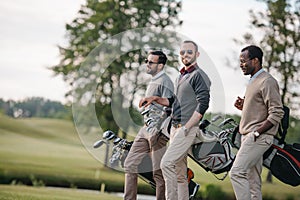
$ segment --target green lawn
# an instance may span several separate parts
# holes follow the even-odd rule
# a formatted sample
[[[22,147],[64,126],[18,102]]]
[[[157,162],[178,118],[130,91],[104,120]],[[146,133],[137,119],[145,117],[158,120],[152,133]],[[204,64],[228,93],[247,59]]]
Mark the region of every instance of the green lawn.
[[[115,171],[105,167],[98,159],[103,160],[103,156],[96,158],[90,154],[82,144],[72,122],[63,120],[49,119],[12,119],[0,114],[0,184],[18,184],[35,185],[58,186],[76,188],[87,188],[99,191],[101,184],[105,184],[105,190],[119,192],[123,191],[124,181],[124,176],[123,172]],[[189,164],[195,173],[195,181],[201,184],[200,194],[205,194],[207,189],[207,185],[212,184],[218,186],[230,196],[233,197],[233,191],[228,177],[223,181],[219,181],[210,173],[206,172],[190,160]],[[300,200],[300,187],[292,187],[282,183],[274,178],[274,184],[263,184],[263,195],[269,199],[288,199]],[[25,195],[34,195],[37,188],[19,187],[15,190],[21,191],[14,194],[20,196],[23,191]],[[152,188],[142,181],[139,181],[139,191],[146,193],[155,193]],[[5,195],[14,195],[8,191],[13,191],[15,187],[4,186],[2,185],[0,189],[0,199]],[[38,187],[47,193],[48,188]],[[264,171],[263,180],[265,180],[266,171]],[[85,198],[75,197],[75,199],[87,199]],[[90,146],[94,143],[91,138]],[[103,151],[103,149],[99,149],[95,152]],[[60,195],[56,195],[58,200]],[[11,199],[16,199],[12,196]]]
[[[12,119],[0,114],[0,183],[8,184],[12,182],[21,182],[25,184],[30,184],[34,181],[42,180],[45,185],[55,186],[72,187],[99,189],[102,182],[106,185],[107,190],[123,191],[124,175],[122,172],[114,171],[108,168],[104,167],[102,163],[93,157],[82,144],[72,123],[69,121],[50,119]],[[143,190],[152,190],[144,183],[141,184]]]
[[[57,188],[34,187],[22,186],[16,186],[0,185],[0,199],[11,200],[69,200],[80,199],[99,200],[99,199],[120,200],[123,198],[119,197],[114,196],[116,195],[112,195],[105,193],[85,191],[75,189]]]

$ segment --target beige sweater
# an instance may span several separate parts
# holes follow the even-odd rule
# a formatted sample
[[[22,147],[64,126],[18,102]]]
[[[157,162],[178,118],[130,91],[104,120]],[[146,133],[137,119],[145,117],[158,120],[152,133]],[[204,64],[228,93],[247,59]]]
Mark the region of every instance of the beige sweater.
[[[281,97],[279,91],[279,87],[277,81],[268,73],[264,71],[255,78],[247,87],[245,97],[240,124],[240,133],[245,134],[258,129],[263,123],[267,118],[274,126],[264,134],[276,135],[278,129],[279,123],[282,118],[284,113],[282,107]]]

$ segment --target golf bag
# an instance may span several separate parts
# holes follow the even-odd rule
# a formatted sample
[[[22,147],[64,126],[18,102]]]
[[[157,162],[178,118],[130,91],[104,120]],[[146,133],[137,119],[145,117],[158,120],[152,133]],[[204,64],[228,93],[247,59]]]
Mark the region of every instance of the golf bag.
[[[289,108],[284,105],[284,115],[281,121],[278,132],[278,137],[276,136],[272,145],[263,155],[263,164],[266,168],[270,169],[272,174],[278,179],[283,182],[292,186],[298,186],[300,183],[300,144],[286,144],[285,139],[289,125]],[[235,122],[231,124],[231,129],[223,129],[219,132],[215,132],[214,134],[217,134],[221,142],[218,141],[214,143],[202,143],[200,147],[197,145],[193,146],[194,150],[193,155],[201,166],[208,171],[210,171],[215,174],[224,172],[229,171],[231,167],[234,160],[234,154],[230,152],[232,151],[231,145],[237,149],[239,149],[241,144],[241,136],[238,132],[239,128]],[[207,145],[211,151],[205,150],[208,148],[203,148],[201,153],[201,146],[206,147]],[[207,122],[199,126],[205,127],[211,122]],[[226,123],[222,123],[216,127],[221,127]],[[214,146],[211,149],[209,146]]]
[[[235,157],[232,152],[232,148],[229,142],[225,141],[222,143],[218,141],[214,142],[204,142],[197,144],[193,145],[192,149],[192,153],[193,159],[194,160],[203,167],[206,171],[210,171],[215,174],[219,174],[221,173],[228,172],[233,164],[234,158]]]
[[[278,179],[283,182],[292,186],[298,186],[300,183],[300,144],[295,143],[291,145],[286,143],[285,139],[289,125],[289,108],[284,105],[284,115],[281,121],[278,132],[278,136],[275,136],[272,146],[264,153],[263,158],[263,165],[270,170],[272,174]],[[232,141],[235,145],[236,149],[240,147],[240,139],[238,136],[241,134],[234,134],[232,137]]]
[[[279,137],[274,137],[274,142],[270,148],[264,153],[263,157],[264,161],[263,162],[264,166],[271,170],[272,174],[281,181],[292,186],[298,186],[300,183],[300,144],[285,144],[285,138],[289,124],[289,107],[284,106],[285,113],[280,125],[279,130]]]
[[[121,164],[122,169],[124,166],[124,162],[133,143],[133,141],[128,141],[119,137],[113,132],[109,130],[103,133],[103,139],[105,140],[100,140],[94,143],[94,148],[98,148],[105,143],[107,144],[113,141],[112,153],[111,154],[109,161],[111,165],[112,168],[118,168],[119,164]],[[151,159],[149,155],[146,155],[143,159],[138,168],[139,173],[138,174],[141,179],[148,183],[151,187],[155,189],[156,185],[154,180],[153,177],[152,167],[152,163]],[[189,168],[187,171],[188,186],[189,192],[189,198],[190,200],[194,198],[199,189],[200,185],[193,181],[194,175],[193,171]]]
[[[292,186],[298,186],[300,183],[300,144],[292,144],[294,145],[286,144],[278,144],[279,140],[275,138],[274,143],[264,154],[263,157],[264,161],[263,162],[264,166],[271,170],[272,174],[281,181]]]
[[[191,150],[188,155],[188,156],[204,169],[211,172],[215,175],[226,172],[222,178],[215,176],[218,180],[224,180],[226,177],[233,163],[235,156],[232,151],[232,146],[228,136],[235,130],[236,124],[232,123],[234,119],[227,119],[222,122],[220,127],[217,127],[217,131],[213,131],[208,128],[210,125],[214,126],[208,120],[204,120],[199,124],[199,128],[203,137],[207,139],[207,142],[200,141],[192,146]],[[146,116],[145,124],[150,128],[155,127],[164,135],[168,137],[170,136],[171,123],[172,121],[167,108],[160,109],[156,106],[153,106],[146,110],[141,113]],[[149,117],[150,115],[153,116],[151,113],[159,113],[161,112],[160,116],[164,117]],[[222,127],[226,125],[231,123],[231,127],[226,129]]]
[[[234,161],[235,155],[232,151],[232,146],[229,139],[228,135],[233,133],[231,132],[236,129],[233,128],[225,129],[216,132],[207,130],[205,128],[211,124],[208,120],[204,120],[200,123],[199,127],[203,134],[207,134],[214,135],[218,140],[211,142],[201,142],[196,144],[192,146],[192,154],[189,156],[196,162],[204,169],[213,173],[217,179],[221,180],[225,179]],[[225,175],[221,178],[217,177],[216,174],[220,174],[225,172]]]

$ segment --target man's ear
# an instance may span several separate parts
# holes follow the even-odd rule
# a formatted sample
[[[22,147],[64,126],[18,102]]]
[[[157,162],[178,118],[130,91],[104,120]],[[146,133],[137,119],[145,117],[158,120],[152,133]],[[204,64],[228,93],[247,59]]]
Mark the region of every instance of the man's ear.
[[[196,53],[196,57],[199,57],[200,56],[200,52],[198,50]]]
[[[259,62],[258,58],[254,58],[255,64],[259,64]]]
[[[164,66],[161,62],[159,65],[158,63],[158,67],[160,71],[163,70]]]

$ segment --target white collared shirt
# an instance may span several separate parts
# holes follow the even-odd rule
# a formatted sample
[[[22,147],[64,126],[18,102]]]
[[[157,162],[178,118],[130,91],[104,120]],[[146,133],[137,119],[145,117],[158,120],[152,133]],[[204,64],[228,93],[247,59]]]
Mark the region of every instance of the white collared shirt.
[[[165,73],[163,70],[161,71],[151,78],[151,80],[154,80],[161,76],[161,75]]]

